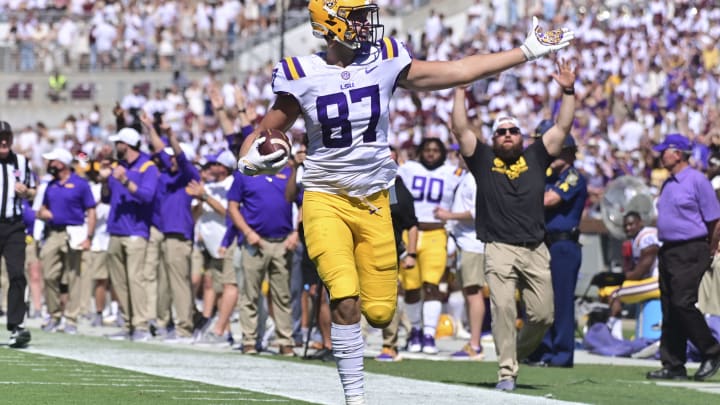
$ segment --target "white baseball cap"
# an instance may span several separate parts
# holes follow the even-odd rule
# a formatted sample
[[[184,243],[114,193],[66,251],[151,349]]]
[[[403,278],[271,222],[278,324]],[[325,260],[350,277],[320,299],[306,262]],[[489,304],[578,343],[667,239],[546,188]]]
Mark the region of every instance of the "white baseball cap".
[[[111,142],[122,142],[132,147],[136,147],[139,143],[141,139],[140,134],[136,130],[132,128],[127,127],[121,129],[117,134],[109,136],[108,139]]]
[[[42,155],[43,158],[49,161],[56,160],[62,163],[66,166],[70,166],[73,160],[73,156],[68,150],[61,148],[56,148],[50,152]]]
[[[180,143],[180,147],[187,160],[191,161],[191,162],[195,160],[196,154],[195,150],[193,146],[187,143]],[[170,156],[174,156],[174,150],[169,146],[164,148],[164,152]]]
[[[495,133],[498,128],[502,125],[508,123],[509,123],[516,127],[520,128],[520,124],[517,118],[511,116],[505,115],[497,118],[494,122],[492,128],[492,132]]]
[[[232,152],[228,150],[223,150],[216,158],[216,162],[233,170],[237,167],[237,159]]]

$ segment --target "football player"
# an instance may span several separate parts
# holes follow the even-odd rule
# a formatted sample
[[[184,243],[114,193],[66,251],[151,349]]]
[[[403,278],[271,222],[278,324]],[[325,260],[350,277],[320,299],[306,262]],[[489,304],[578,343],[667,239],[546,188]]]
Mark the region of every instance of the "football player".
[[[625,280],[621,286],[611,286],[602,288],[597,292],[601,300],[610,303],[610,317],[607,323],[612,335],[618,339],[623,339],[621,313],[623,304],[633,304],[660,298],[660,293],[658,277],[659,272],[658,265],[658,253],[662,243],[658,240],[657,228],[645,225],[639,213],[635,211],[630,211],[623,216],[623,227],[628,238],[632,239],[632,259],[625,264]]]
[[[300,57],[285,57],[274,68],[272,87],[278,97],[254,132],[243,141],[238,167],[246,176],[278,171],[288,163],[283,151],[261,156],[258,147],[265,139],[257,135],[269,127],[287,131],[298,117],[303,117],[309,139],[303,182],[305,190],[303,217],[308,252],[330,293],[332,318],[331,338],[340,378],[348,404],[364,403],[363,341],[360,324],[361,311],[372,326],[382,328],[391,321],[396,305],[397,260],[389,206],[389,190],[395,178],[397,167],[388,149],[389,101],[397,86],[414,91],[431,91],[470,83],[568,46],[574,35],[565,28],[542,33],[535,18],[531,32],[519,48],[487,55],[474,55],[455,61],[432,62],[413,60],[403,43],[393,37],[384,37],[378,14],[378,6],[366,0],[310,0],[308,6],[313,33],[327,42],[326,51]]]
[[[437,138],[425,138],[418,147],[418,161],[410,160],[399,168],[398,172],[413,196],[419,231],[415,266],[401,270],[401,279],[405,294],[406,311],[412,326],[408,340],[407,351],[416,353],[421,351],[427,354],[438,354],[434,339],[437,325],[442,309],[441,296],[438,286],[445,271],[447,260],[447,245],[448,237],[443,221],[435,217],[435,210],[441,208],[446,210],[450,209],[455,191],[461,179],[462,170],[446,164],[447,151],[442,141]],[[425,300],[420,302],[423,295]]]

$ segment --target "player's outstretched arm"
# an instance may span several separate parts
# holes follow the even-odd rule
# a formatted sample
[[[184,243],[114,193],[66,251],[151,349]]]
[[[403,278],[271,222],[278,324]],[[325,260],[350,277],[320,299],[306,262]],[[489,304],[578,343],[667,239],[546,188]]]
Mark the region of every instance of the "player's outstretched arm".
[[[258,150],[258,146],[264,139],[258,137],[259,134],[266,129],[277,129],[286,132],[300,115],[300,107],[295,99],[289,95],[278,95],[276,101],[260,123],[248,137],[244,140],[239,153],[238,168],[243,174],[252,175],[276,171],[278,167],[284,166],[287,162],[287,157],[280,161],[276,160],[284,153],[280,150],[268,155],[261,155]]]
[[[519,48],[490,54],[474,55],[453,61],[437,61],[433,62],[414,60],[399,82],[400,86],[412,90],[435,90],[466,85],[482,78],[494,75],[530,60],[533,60],[568,46],[574,38],[574,33],[566,28],[541,32],[537,18],[533,16],[533,25],[525,41]]]
[[[475,151],[477,144],[477,137],[474,131],[470,125],[467,116],[467,109],[465,103],[465,89],[462,87],[455,88],[452,112],[451,115],[451,129],[457,140],[460,148],[460,151],[463,156],[471,156]]]
[[[558,72],[552,75],[555,81],[561,86],[563,94],[561,104],[556,123],[543,135],[542,140],[549,154],[555,156],[560,154],[565,138],[571,131],[575,113],[575,105],[574,84],[576,76],[569,60],[560,59],[557,63]]]

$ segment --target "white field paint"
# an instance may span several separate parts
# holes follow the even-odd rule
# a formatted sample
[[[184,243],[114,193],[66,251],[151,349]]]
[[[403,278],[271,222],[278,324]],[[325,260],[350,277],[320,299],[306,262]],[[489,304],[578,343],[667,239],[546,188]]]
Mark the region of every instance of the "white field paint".
[[[233,351],[203,350],[176,345],[172,346],[144,343],[132,344],[76,335],[48,334],[36,333],[31,346],[26,350],[30,352],[141,372],[159,376],[181,379],[258,392],[321,404],[339,404],[345,402],[336,369],[330,367],[301,363],[279,362],[263,356],[245,356]],[[436,405],[464,403],[521,404],[558,404],[562,402],[545,398],[498,392],[491,390],[465,386],[423,381],[368,373],[366,377],[367,404],[404,404],[415,405],[420,402]]]
[[[274,399],[261,399],[239,398],[234,399],[222,398],[214,398],[192,397],[172,397],[172,399],[179,400],[209,401],[214,402],[222,401],[225,402],[240,402],[244,403],[251,402],[258,402],[271,403],[275,402],[280,403],[287,402],[286,400]]]

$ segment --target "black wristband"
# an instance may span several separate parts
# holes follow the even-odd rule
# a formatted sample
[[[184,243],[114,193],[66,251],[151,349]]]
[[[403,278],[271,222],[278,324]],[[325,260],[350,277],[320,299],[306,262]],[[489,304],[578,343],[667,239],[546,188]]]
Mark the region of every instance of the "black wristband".
[[[415,259],[417,258],[417,253],[407,253],[407,256],[412,258]]]
[[[569,87],[571,88],[563,88],[563,94],[568,95],[573,95],[575,94],[574,87]]]
[[[246,113],[246,109],[244,108],[240,109],[238,109],[237,112],[240,113]]]

